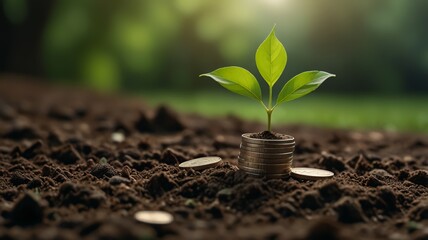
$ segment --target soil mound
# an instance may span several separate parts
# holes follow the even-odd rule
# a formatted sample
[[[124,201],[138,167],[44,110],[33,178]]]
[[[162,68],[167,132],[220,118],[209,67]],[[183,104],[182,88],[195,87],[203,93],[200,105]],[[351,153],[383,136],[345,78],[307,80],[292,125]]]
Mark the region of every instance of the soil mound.
[[[194,115],[179,114],[164,106],[154,109],[146,107],[142,101],[114,96],[107,96],[76,89],[67,89],[20,81],[14,77],[0,78],[0,239],[225,239],[427,239],[428,215],[427,196],[428,137],[419,135],[323,129],[305,126],[279,126],[275,130],[294,136],[296,143],[293,165],[300,167],[316,167],[334,171],[335,178],[316,182],[287,179],[262,179],[251,177],[238,170],[237,161],[241,133],[261,131],[264,125],[231,117],[212,119]],[[152,226],[139,223],[133,219],[133,213],[142,210],[164,210],[174,215],[174,223],[166,226]],[[178,164],[189,159],[212,155],[222,157],[224,161],[216,167],[200,171],[179,169]],[[266,132],[262,132],[253,137],[272,139],[281,139],[284,135]]]

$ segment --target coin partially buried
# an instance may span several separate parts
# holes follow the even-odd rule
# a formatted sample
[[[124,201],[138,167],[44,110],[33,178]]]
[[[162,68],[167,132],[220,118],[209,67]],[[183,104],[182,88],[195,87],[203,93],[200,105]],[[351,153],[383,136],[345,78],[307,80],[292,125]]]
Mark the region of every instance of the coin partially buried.
[[[139,211],[134,214],[135,219],[141,222],[152,224],[160,225],[167,224],[171,223],[173,220],[173,216],[169,213],[162,211]]]
[[[184,162],[179,165],[180,168],[191,169],[197,170],[201,170],[216,166],[218,164],[223,160],[219,157],[209,156],[211,157],[204,157],[198,158]]]
[[[330,178],[334,176],[334,173],[327,170],[312,168],[299,167],[297,168],[292,168],[291,172],[291,176],[294,178],[302,179],[307,180],[318,180],[323,179]]]

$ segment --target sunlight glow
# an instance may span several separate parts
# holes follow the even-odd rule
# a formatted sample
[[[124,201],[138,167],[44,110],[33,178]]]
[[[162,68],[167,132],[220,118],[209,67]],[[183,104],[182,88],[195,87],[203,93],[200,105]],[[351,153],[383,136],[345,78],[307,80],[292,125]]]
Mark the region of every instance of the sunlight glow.
[[[288,0],[264,0],[262,1],[268,4],[266,5],[274,6],[278,6],[282,4],[286,1]]]

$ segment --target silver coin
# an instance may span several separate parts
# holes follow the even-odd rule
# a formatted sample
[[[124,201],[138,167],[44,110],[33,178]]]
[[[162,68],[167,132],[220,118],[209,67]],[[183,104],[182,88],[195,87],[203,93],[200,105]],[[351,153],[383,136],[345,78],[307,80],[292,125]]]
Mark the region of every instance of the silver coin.
[[[255,163],[264,164],[284,164],[292,162],[293,158],[292,157],[282,158],[276,158],[278,159],[270,158],[251,157],[249,156],[240,155],[238,156],[238,160],[241,159],[241,160]]]
[[[287,138],[285,139],[265,139],[251,138],[250,135],[252,134],[243,134],[242,136],[242,140],[247,142],[259,144],[257,143],[269,143],[273,144],[278,143],[289,143],[294,142],[294,137],[286,135]]]
[[[255,139],[251,139],[242,137],[241,140],[241,142],[250,144],[263,145],[274,145],[272,146],[281,145],[294,145],[295,143],[295,141],[289,141],[273,140]]]
[[[291,164],[293,160],[293,157],[284,158],[280,159],[273,159],[255,158],[247,157],[245,158],[241,156],[238,156],[238,161],[245,163],[245,162],[253,164],[271,164],[269,165],[275,164]]]
[[[253,148],[264,148],[277,149],[294,148],[295,146],[295,144],[258,144],[250,143],[243,141],[241,142],[241,146],[243,146]]]
[[[295,146],[296,144],[295,142],[281,143],[276,143],[262,142],[256,143],[258,142],[251,142],[247,141],[244,139],[242,139],[241,142],[242,144],[249,145],[253,145],[255,147],[272,147],[270,148],[282,147],[289,146],[287,147]]]
[[[290,168],[283,168],[269,169],[269,170],[246,167],[241,165],[240,164],[239,168],[244,171],[247,172],[258,174],[290,174],[291,170]]]
[[[246,150],[245,151],[263,153],[291,153],[294,151],[294,147],[290,148],[271,148],[257,147],[259,148],[253,147],[249,147],[241,144],[240,149]]]
[[[121,143],[121,142],[125,141],[125,137],[124,133],[120,132],[114,132],[113,134],[112,132],[111,138],[113,142]]]
[[[239,160],[256,163],[265,164],[282,164],[291,163],[293,159],[293,157],[279,158],[276,159],[272,158],[264,158],[247,156],[240,155],[238,156],[238,160]]]
[[[251,176],[258,177],[265,177],[271,179],[287,178],[290,177],[290,174],[257,174],[243,171],[246,173],[246,174]]]
[[[301,167],[297,167],[299,168],[292,168],[292,170],[291,174],[293,178],[295,178],[307,180],[316,180],[330,178],[334,176],[334,173],[330,171],[321,169],[311,168]]]
[[[134,214],[134,218],[139,221],[145,223],[159,225],[168,224],[172,222],[174,218],[173,217],[170,213],[162,211],[139,211]]]
[[[242,139],[241,142],[242,144],[253,147],[269,147],[273,148],[284,147],[290,147],[295,146],[295,142],[283,143],[273,143],[261,142],[259,143],[249,142],[244,139]]]
[[[285,138],[275,139],[271,139],[255,138],[251,137],[252,133],[245,133],[240,136],[245,139],[258,141],[273,142],[290,142],[294,141],[294,137],[289,135],[281,135]]]
[[[290,176],[290,174],[257,174],[248,172],[244,172],[248,175],[255,177],[263,178],[274,179],[285,178],[289,178]]]
[[[198,158],[183,162],[184,163],[179,164],[180,169],[181,168],[188,169],[201,170],[216,166],[217,165],[223,160],[219,157],[211,156],[209,157],[204,157]]]
[[[282,168],[291,168],[292,164],[292,162],[282,163],[277,164],[265,163],[256,163],[238,159],[238,164],[247,167],[249,167],[263,169]]]
[[[293,152],[279,153],[263,153],[248,151],[244,149],[240,149],[240,156],[242,153],[242,155],[254,157],[259,157],[268,159],[269,158],[286,158],[292,156],[293,156]]]
[[[239,164],[238,167],[243,169],[243,170],[247,171],[246,167],[247,168],[255,169],[259,170],[264,173],[290,173],[291,171],[291,166],[283,166],[279,167],[271,166],[251,166],[251,167],[247,165]],[[255,172],[256,171],[248,170],[251,172]]]

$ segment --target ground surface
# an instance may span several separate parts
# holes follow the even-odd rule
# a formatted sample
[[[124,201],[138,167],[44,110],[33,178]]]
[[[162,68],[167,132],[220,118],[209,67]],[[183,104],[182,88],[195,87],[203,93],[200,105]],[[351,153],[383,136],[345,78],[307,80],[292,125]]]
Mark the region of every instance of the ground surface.
[[[418,135],[319,129],[302,126],[281,126],[276,131],[294,136],[297,142],[294,165],[325,168],[337,173],[333,179],[315,182],[290,179],[265,180],[250,177],[239,171],[236,165],[241,133],[263,130],[261,125],[230,117],[218,119],[187,115],[177,115],[166,108],[148,109],[141,101],[96,95],[89,92],[27,84],[10,79],[0,79],[0,239],[228,239],[428,239],[428,140],[426,136]],[[152,226],[136,222],[132,214],[140,210],[164,210],[173,214],[176,220],[168,226]],[[223,157],[224,162],[217,167],[200,172],[178,169],[178,163],[208,154]],[[125,133],[125,141],[118,143],[111,138],[116,131]],[[113,139],[120,140],[115,133]]]

